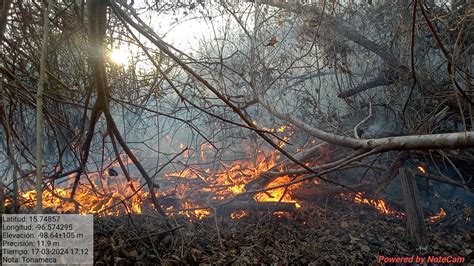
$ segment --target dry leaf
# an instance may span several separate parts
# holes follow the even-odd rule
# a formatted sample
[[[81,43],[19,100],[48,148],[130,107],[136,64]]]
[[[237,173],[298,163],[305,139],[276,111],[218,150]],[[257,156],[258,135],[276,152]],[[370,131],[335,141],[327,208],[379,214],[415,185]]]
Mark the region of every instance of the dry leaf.
[[[264,46],[270,46],[275,47],[275,46],[278,42],[277,38],[274,36],[270,39],[270,41]]]
[[[129,252],[128,253],[129,256],[134,258],[138,257],[138,253],[137,250],[133,250]]]
[[[353,236],[349,234],[350,239],[350,243],[353,244],[357,241],[361,240],[360,239],[356,237],[353,237]]]
[[[367,245],[362,245],[361,248],[363,252],[368,253],[370,251],[370,247],[366,246]]]

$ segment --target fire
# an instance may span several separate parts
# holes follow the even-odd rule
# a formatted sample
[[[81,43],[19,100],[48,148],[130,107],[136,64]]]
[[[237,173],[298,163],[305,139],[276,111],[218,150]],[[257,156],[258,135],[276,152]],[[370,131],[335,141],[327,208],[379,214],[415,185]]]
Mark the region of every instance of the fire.
[[[374,207],[381,213],[385,214],[389,214],[389,209],[387,206],[386,202],[383,200],[377,200],[364,198],[362,192],[357,192],[359,193],[356,193],[354,200],[357,204],[358,203],[369,205]]]
[[[236,220],[240,219],[249,215],[250,214],[246,211],[241,210],[239,211],[238,211],[231,213],[231,218]]]
[[[200,145],[200,157],[199,157],[202,162],[204,162],[206,161],[208,156],[213,150],[213,146],[211,144],[207,143],[202,143],[204,144]]]
[[[280,127],[276,130],[276,131],[280,133],[284,132],[287,128],[287,126],[285,125]]]
[[[246,151],[250,159],[233,161],[229,163],[224,161],[220,162],[220,168],[215,169],[195,167],[191,164],[179,171],[165,173],[163,178],[175,185],[162,188],[158,191],[157,197],[172,195],[176,203],[164,206],[166,213],[183,215],[192,220],[204,219],[213,215],[210,202],[220,202],[246,192],[246,186],[249,182],[257,179],[266,171],[278,171],[276,167],[280,158],[279,152],[275,150],[269,150],[264,147],[253,147],[248,146]],[[143,205],[151,205],[148,192],[142,190],[144,185],[135,178],[128,184],[124,174],[115,172],[114,176],[109,176],[107,171],[97,173],[88,173],[87,177],[82,177],[73,200],[71,200],[71,184],[55,187],[50,186],[43,191],[43,206],[59,213],[70,213],[93,214],[104,216],[115,216],[130,213],[141,214]],[[300,185],[284,186],[295,178],[285,175],[273,180],[269,183],[265,183],[264,191],[253,194],[253,199],[258,202],[272,202],[293,203],[297,209],[301,207],[300,203],[293,199],[290,191]],[[197,148],[196,159],[197,165],[207,165],[206,160],[214,155],[214,147],[208,143],[204,143]],[[281,126],[276,128],[263,128],[271,132],[284,133],[280,139],[275,138],[275,142],[281,147],[285,146],[294,132],[287,126]],[[23,207],[34,209],[36,201],[36,192],[32,190],[21,193],[21,203]],[[250,214],[247,210],[233,212],[230,217],[237,220]],[[178,147],[182,150],[187,149],[182,156],[191,161],[189,150],[185,144],[180,143]],[[124,164],[134,164],[129,157],[124,155],[120,157]],[[112,161],[107,167],[120,169],[119,161]],[[204,195],[206,201],[195,201],[201,199],[199,195]],[[280,188],[270,189],[276,186],[283,186]],[[73,173],[69,180],[75,178]],[[286,170],[280,167],[280,171]],[[167,134],[166,139],[170,138]]]
[[[405,213],[398,211],[389,208],[387,203],[382,199],[373,199],[365,198],[362,192],[357,192],[353,198],[353,201],[357,203],[364,204],[374,207],[379,213],[401,217],[405,216]],[[434,214],[434,215],[427,218],[426,220],[432,223],[435,223],[439,221],[447,215],[444,209],[442,207],[438,213]],[[347,194],[341,194],[342,197],[350,200],[350,196]]]
[[[283,187],[281,188],[280,188],[269,190],[259,193],[254,197],[256,201],[265,202],[281,202],[294,203],[297,208],[300,208],[301,206],[299,203],[292,199],[291,195],[287,192],[290,188]],[[275,180],[268,185],[267,188],[273,187],[279,185],[285,184],[292,181],[291,180],[288,176],[284,176]]]
[[[200,172],[194,169],[186,168],[181,171],[164,174],[168,177],[178,177],[189,180],[192,179],[200,179],[209,185],[211,192],[216,187],[215,193],[224,197],[231,195],[237,195],[245,192],[245,185],[250,181],[258,177],[263,172],[273,168],[276,164],[277,156],[276,152],[268,154],[261,151],[258,154],[256,162],[246,161],[237,161],[229,165],[224,165],[226,170],[217,172],[213,172],[208,169]],[[294,203],[297,208],[302,206],[293,199],[288,191],[289,188],[282,187],[282,188],[273,189],[255,194],[254,200],[261,202],[281,202]],[[182,213],[191,218],[201,219],[207,217],[211,214],[208,210],[188,210]],[[285,184],[291,181],[291,177],[285,176],[275,179],[275,180],[265,187],[268,188]],[[186,192],[190,190],[189,186],[179,187],[178,194],[183,198],[187,197]],[[192,209],[198,206],[187,203],[183,207],[183,209]],[[230,217],[237,219],[243,215],[234,212]]]
[[[245,191],[245,184],[237,184],[239,185],[234,185],[229,188],[230,191],[235,195],[242,193]]]
[[[183,210],[178,213],[187,217],[192,220],[201,220],[210,216],[211,216],[212,212],[209,209],[201,208],[195,204],[189,202],[185,202],[181,205],[183,206]]]
[[[199,182],[205,184],[207,188],[200,188],[201,191],[210,192],[215,195],[212,199],[223,200],[230,196],[237,195],[246,192],[246,186],[249,182],[258,178],[264,172],[274,168],[277,164],[280,154],[276,151],[266,151],[262,147],[256,150],[256,157],[254,161],[250,160],[234,161],[230,164],[221,161],[222,170],[201,169],[189,167],[185,168],[181,171],[173,172],[164,175],[169,178],[182,178],[186,180],[200,180]],[[293,199],[289,190],[293,189],[299,185],[292,186],[273,189],[258,193],[254,196],[254,200],[260,202],[278,202],[293,203],[297,208],[301,207],[300,203]],[[181,207],[187,211],[183,214],[189,217],[200,219],[207,217],[211,214],[208,210],[196,209],[197,205],[187,203]],[[184,200],[188,199],[193,197],[192,193],[193,189],[189,184],[175,188],[175,192]],[[293,180],[288,176],[282,176],[265,185],[265,189],[277,186],[284,185]],[[199,157],[200,161],[205,162],[206,156],[212,149],[212,145],[207,144],[200,145],[200,152]],[[282,148],[290,138],[293,133],[289,131],[277,144]],[[289,127],[283,126],[276,129],[266,129],[273,132],[283,132]],[[231,214],[231,218],[237,219],[244,214],[235,212]],[[250,150],[249,152],[255,153],[255,150]],[[186,210],[188,209],[195,209],[197,210]],[[198,214],[203,211],[204,213]]]
[[[425,174],[426,173],[426,169],[421,165],[416,168],[422,173]]]
[[[140,214],[142,211],[142,206],[148,198],[149,193],[141,191],[136,192],[132,190],[129,183],[120,181],[115,182],[110,179],[104,181],[99,178],[97,174],[91,174],[89,178],[102,184],[80,184],[77,189],[74,200],[70,200],[71,193],[69,189],[49,187],[42,192],[43,198],[43,207],[51,209],[57,213],[65,213],[96,214],[100,216],[104,216],[119,215],[127,213],[133,213]],[[20,194],[20,201],[23,207],[33,209],[36,205],[36,190],[30,190]],[[139,188],[141,184],[136,180],[132,181],[134,188]]]
[[[187,147],[185,144],[181,143],[179,145],[179,149],[181,150],[185,150],[183,155],[186,157],[189,157],[190,156],[189,152],[189,148],[188,150]]]
[[[387,203],[382,199],[371,199],[364,197],[364,196],[363,192],[356,192],[352,200],[357,203],[362,204],[368,205],[374,207],[379,213],[389,215],[393,215],[399,217],[406,215],[403,213],[389,208]],[[348,195],[342,194],[342,197],[348,199]]]
[[[444,209],[442,208],[440,208],[439,212],[434,215],[430,217],[428,217],[428,219],[431,223],[435,223],[439,221],[444,217],[447,215]]]
[[[46,208],[56,208],[56,206],[58,206],[62,203],[59,197],[63,197],[61,198],[67,197],[68,192],[64,189],[57,188],[52,192],[47,190],[43,191],[42,195],[43,199],[43,206]],[[31,190],[21,194],[20,195],[21,200],[26,202],[27,204],[31,202],[31,207],[35,207],[34,206],[36,199],[36,192],[35,190]],[[74,210],[74,206],[65,206],[65,211],[72,211]]]
[[[276,128],[262,127],[261,127],[262,129],[267,131],[269,132],[273,132],[273,133],[275,132],[282,133],[286,131],[289,127],[288,125],[282,125],[275,129]],[[255,126],[259,126],[257,122],[257,121],[254,120],[252,121]]]

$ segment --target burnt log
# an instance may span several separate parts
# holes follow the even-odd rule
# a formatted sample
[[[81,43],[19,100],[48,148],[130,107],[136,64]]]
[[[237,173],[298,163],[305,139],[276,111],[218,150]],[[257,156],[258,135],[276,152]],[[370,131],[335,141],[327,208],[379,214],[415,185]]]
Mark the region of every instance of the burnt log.
[[[173,212],[197,210],[200,209],[215,209],[220,214],[226,214],[238,211],[265,212],[296,212],[297,210],[296,204],[291,202],[259,202],[252,200],[239,200],[227,202],[223,201],[215,201],[209,202],[205,200],[193,199],[186,199],[170,196],[168,197],[158,198],[158,202],[165,207],[173,206]],[[191,208],[181,208],[186,204],[190,206],[196,206]]]
[[[374,192],[372,194],[377,195],[383,192],[397,176],[397,174],[399,171],[400,167],[402,167],[405,161],[409,156],[409,152],[404,151],[400,152],[399,152],[394,160],[391,164],[389,168],[383,173],[382,178],[380,182],[377,182],[378,187],[374,187]]]
[[[427,233],[424,221],[425,221],[422,207],[420,201],[418,190],[415,178],[411,172],[404,168],[400,168],[400,172],[401,188],[405,206],[406,218],[406,225],[407,231],[410,236],[418,247],[426,246],[427,242]]]
[[[270,184],[274,180],[279,177],[287,175],[300,175],[308,173],[308,171],[304,169],[292,169],[282,172],[275,170],[280,168],[282,164],[287,163],[286,168],[291,167],[296,165],[289,160],[285,159],[280,162],[270,169],[263,172],[245,185],[245,191],[259,190],[264,188]],[[328,143],[321,143],[314,146],[299,152],[293,155],[294,158],[300,162],[303,163],[314,161],[321,157],[326,157],[325,153],[331,150],[331,153],[327,157],[330,157],[324,161],[333,161],[342,154],[343,154],[343,150],[334,151],[334,146]]]

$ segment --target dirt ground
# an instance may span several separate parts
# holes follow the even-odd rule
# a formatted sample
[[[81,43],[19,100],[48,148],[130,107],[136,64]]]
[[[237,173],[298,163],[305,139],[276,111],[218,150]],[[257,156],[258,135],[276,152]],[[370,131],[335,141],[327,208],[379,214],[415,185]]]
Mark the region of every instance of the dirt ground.
[[[145,214],[135,216],[108,217],[95,219],[95,242],[94,255],[97,265],[131,265],[212,264],[299,264],[336,265],[345,264],[377,265],[379,256],[394,258],[417,257],[465,258],[464,264],[474,265],[474,229],[462,225],[456,226],[444,227],[439,224],[428,225],[429,243],[426,249],[415,249],[406,231],[403,218],[384,215],[368,206],[335,199],[323,206],[302,207],[296,214],[287,215],[264,213],[254,213],[239,219],[232,219],[228,216],[215,216],[202,220],[192,221],[182,216],[174,216],[166,227],[157,215]]]

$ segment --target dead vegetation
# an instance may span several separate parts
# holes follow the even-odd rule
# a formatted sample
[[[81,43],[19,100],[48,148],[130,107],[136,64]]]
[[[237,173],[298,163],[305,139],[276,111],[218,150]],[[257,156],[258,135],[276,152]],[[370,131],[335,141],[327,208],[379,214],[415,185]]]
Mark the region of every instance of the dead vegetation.
[[[362,264],[366,265],[375,263],[379,255],[396,257],[417,255],[454,256],[464,257],[467,263],[474,260],[474,230],[462,226],[444,227],[439,223],[433,223],[428,228],[429,245],[427,250],[416,250],[405,230],[404,218],[381,214],[371,207],[337,199],[318,205],[314,204],[290,215],[281,215],[265,212],[255,213],[235,220],[227,216],[213,217],[191,222],[184,216],[176,216],[171,224],[166,226],[155,216],[147,214],[115,217],[107,217],[96,219],[95,226],[95,261],[100,265],[109,265],[113,263],[120,265],[128,265],[132,263],[139,265],[162,265],[203,263],[208,264],[270,264],[274,263],[285,264],[305,264],[314,263],[318,265]]]

